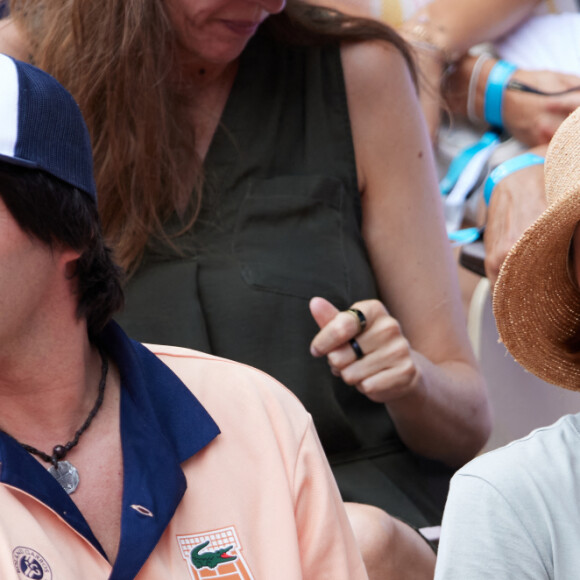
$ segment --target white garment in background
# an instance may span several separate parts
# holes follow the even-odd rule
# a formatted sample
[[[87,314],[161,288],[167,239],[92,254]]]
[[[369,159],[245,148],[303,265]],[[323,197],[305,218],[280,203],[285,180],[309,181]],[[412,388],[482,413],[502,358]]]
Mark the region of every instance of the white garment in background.
[[[499,57],[514,64],[520,68],[531,70],[550,70],[564,73],[580,75],[580,13],[567,12],[560,14],[549,14],[532,17],[522,24],[501,41],[495,44],[495,49]]]
[[[530,435],[477,458],[466,465],[452,478],[450,492],[444,514],[435,575],[435,580],[569,580],[580,577],[580,414],[565,416],[553,425],[533,431]]]

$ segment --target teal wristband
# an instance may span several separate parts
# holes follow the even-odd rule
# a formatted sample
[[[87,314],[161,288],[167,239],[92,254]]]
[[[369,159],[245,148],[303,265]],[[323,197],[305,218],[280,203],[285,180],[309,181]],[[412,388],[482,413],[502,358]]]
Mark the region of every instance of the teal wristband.
[[[440,182],[440,193],[445,196],[449,194],[455,186],[461,175],[474,157],[481,151],[487,147],[498,144],[500,139],[497,133],[490,131],[485,133],[477,143],[469,146],[460,152],[451,162],[447,173]]]
[[[499,143],[499,135],[491,131],[487,131],[478,142],[462,150],[451,162],[445,176],[439,183],[439,189],[442,195],[448,195],[455,186],[461,175],[472,159],[481,151],[486,148]]]
[[[505,61],[500,60],[494,66],[490,72],[487,80],[484,101],[484,118],[491,126],[503,129],[503,99],[506,87],[509,80],[518,67]]]
[[[495,187],[499,182],[509,175],[519,170],[529,166],[544,164],[544,158],[538,155],[531,153],[524,153],[524,154],[511,158],[497,166],[490,174],[485,182],[484,191],[484,200],[486,205],[488,205]]]

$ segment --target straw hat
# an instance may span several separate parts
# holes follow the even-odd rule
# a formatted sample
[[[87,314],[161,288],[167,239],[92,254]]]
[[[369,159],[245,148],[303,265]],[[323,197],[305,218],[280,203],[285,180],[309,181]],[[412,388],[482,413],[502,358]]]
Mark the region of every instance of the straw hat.
[[[580,107],[563,122],[550,143],[545,164],[546,195],[549,207],[524,233],[509,253],[503,265],[494,290],[493,307],[500,338],[515,359],[525,368],[547,382],[573,390],[580,390],[580,356],[572,357],[565,345],[570,339],[580,335],[580,291],[568,266],[570,244],[577,224],[580,220]]]

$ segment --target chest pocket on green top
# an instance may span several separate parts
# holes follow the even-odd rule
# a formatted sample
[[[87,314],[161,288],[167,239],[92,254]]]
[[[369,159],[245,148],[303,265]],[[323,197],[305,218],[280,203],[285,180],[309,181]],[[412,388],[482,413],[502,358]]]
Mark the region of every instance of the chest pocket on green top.
[[[340,304],[348,302],[349,282],[344,247],[344,222],[342,213],[346,194],[344,186],[339,180],[321,176],[286,176],[273,179],[252,182],[239,210],[234,239],[234,253],[240,265],[242,277],[247,284],[257,289],[308,299],[316,295],[321,295]]]

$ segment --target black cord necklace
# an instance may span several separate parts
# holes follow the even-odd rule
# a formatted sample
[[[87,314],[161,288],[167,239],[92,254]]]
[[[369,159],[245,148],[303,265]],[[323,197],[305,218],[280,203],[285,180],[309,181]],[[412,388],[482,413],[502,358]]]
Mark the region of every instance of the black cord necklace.
[[[77,445],[81,436],[88,428],[102,405],[108,371],[108,359],[103,350],[99,346],[99,351],[102,363],[101,370],[101,377],[99,385],[98,394],[96,402],[82,426],[77,430],[73,439],[64,445],[57,445],[53,448],[52,455],[50,455],[29,445],[18,442],[26,451],[39,457],[45,462],[52,463],[48,471],[50,472],[68,494],[72,494],[77,488],[79,484],[79,477],[78,470],[68,461],[64,461],[68,452]]]

